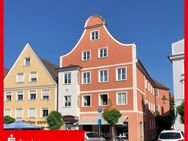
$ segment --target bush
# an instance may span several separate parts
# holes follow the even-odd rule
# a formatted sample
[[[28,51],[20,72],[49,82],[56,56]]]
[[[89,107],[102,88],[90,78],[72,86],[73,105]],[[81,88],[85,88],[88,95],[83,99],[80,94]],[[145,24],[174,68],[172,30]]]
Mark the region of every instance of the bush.
[[[48,128],[52,130],[56,130],[60,129],[60,128],[64,123],[61,116],[61,113],[60,113],[56,111],[52,111],[48,116],[47,118],[47,122],[49,126]]]
[[[15,119],[9,116],[4,116],[4,122],[5,124],[9,124],[15,122]]]
[[[177,107],[177,112],[180,116],[180,119],[181,123],[184,123],[184,102],[182,102],[180,106]]]

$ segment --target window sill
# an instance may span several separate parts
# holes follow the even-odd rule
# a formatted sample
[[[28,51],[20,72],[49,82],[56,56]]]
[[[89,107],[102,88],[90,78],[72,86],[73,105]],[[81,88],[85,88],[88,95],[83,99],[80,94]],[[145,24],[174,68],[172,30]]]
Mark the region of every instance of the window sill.
[[[120,80],[116,80],[116,82],[128,81],[126,80],[128,79],[124,79]]]
[[[98,59],[105,59],[109,57],[107,56],[103,56],[105,57],[98,57]]]
[[[82,83],[82,85],[91,85],[91,83]]]
[[[70,106],[66,106],[68,107],[64,106],[63,108],[73,108]]]
[[[16,84],[23,84],[25,82],[16,82]]]
[[[110,105],[100,105],[98,106],[105,107]]]
[[[91,108],[93,106],[89,105],[91,106],[81,106],[84,108]]]
[[[98,80],[98,83],[108,83],[110,81],[100,82]]]

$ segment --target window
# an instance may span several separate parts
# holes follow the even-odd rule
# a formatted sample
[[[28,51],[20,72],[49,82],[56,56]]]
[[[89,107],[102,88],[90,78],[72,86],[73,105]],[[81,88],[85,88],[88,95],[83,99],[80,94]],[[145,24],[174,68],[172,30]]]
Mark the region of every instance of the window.
[[[24,66],[29,66],[30,64],[30,57],[26,57],[24,60]]]
[[[91,83],[91,73],[89,72],[84,72],[82,75],[82,82],[83,84],[87,84]]]
[[[116,79],[117,81],[126,80],[126,68],[125,67],[123,68],[117,68],[116,71]]]
[[[64,84],[71,84],[71,73],[64,73]]]
[[[50,98],[50,90],[48,89],[44,90],[42,90],[42,99],[47,100]]]
[[[148,81],[148,91],[150,91],[150,83]]]
[[[21,109],[16,109],[16,119],[22,119],[23,115],[23,109],[19,108]]]
[[[125,92],[118,92],[116,97],[117,99],[117,105],[123,105],[127,104],[127,96]]]
[[[35,108],[29,108],[29,118],[35,118]]]
[[[11,92],[6,92],[5,95],[5,101],[11,101],[11,97],[12,98]]]
[[[107,82],[108,80],[108,71],[106,70],[99,70],[99,82]]]
[[[156,112],[157,110],[160,114],[160,106],[158,105],[156,105],[155,109],[156,107]]]
[[[100,50],[99,48],[98,55],[99,58],[107,57],[108,56],[108,52],[107,48],[101,48]]]
[[[30,91],[30,100],[36,100],[36,91]]]
[[[108,94],[100,94],[99,99],[99,105],[102,106],[106,106],[108,103]]]
[[[90,60],[91,58],[90,59],[91,55],[91,51],[83,51],[82,54],[82,60]]]
[[[155,89],[155,96],[158,97],[159,97],[159,90],[157,89]]]
[[[145,80],[145,89],[147,89],[147,80]]]
[[[23,91],[18,91],[17,94],[17,101],[22,101],[23,99]]]
[[[90,34],[90,40],[95,40],[99,39],[99,31],[92,31]]]
[[[65,103],[64,104],[65,107],[70,107],[71,105],[71,96],[64,96]]]
[[[16,81],[17,83],[21,83],[24,82],[24,74],[22,73],[18,73],[16,76]]]
[[[91,106],[91,96],[89,95],[85,95],[87,96],[83,96],[83,105],[82,103],[83,107],[87,107]]]
[[[4,116],[11,116],[11,109],[5,109],[4,112]]]
[[[37,80],[37,72],[31,72],[29,76],[29,81],[32,82],[36,82]]]
[[[42,108],[42,117],[44,118],[48,116],[49,112],[48,108]]]
[[[140,131],[140,138],[144,137],[143,136],[143,123],[141,121],[139,125]]]

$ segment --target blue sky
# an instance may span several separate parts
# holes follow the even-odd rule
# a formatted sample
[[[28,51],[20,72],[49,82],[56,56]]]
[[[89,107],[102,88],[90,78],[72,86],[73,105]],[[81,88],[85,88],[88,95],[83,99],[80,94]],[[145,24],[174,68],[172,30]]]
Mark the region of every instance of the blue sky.
[[[101,15],[108,23],[107,28],[115,38],[124,43],[136,43],[137,47],[137,58],[140,59],[151,76],[155,79],[171,89],[173,93],[172,72],[172,67],[170,62],[167,57],[167,56],[171,54],[171,43],[179,40],[184,37],[184,4],[183,0],[107,0],[97,0],[93,1],[87,0],[5,0],[4,15],[4,64],[6,68],[10,68],[27,42],[29,42],[38,55],[58,65],[59,63],[59,56],[66,53],[71,50],[79,39],[83,31],[84,24],[88,17],[92,15]]]

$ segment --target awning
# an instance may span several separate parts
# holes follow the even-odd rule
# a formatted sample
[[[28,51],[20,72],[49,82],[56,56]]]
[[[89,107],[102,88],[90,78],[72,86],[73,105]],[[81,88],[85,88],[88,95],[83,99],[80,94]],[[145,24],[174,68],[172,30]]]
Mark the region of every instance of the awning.
[[[79,125],[98,125],[98,118],[89,117],[87,118],[81,118],[79,121]],[[119,122],[115,125],[123,125],[123,124],[127,119],[127,117],[122,117],[117,121]],[[104,125],[109,125],[106,120],[103,119],[105,118],[101,118],[101,122],[102,120],[101,124]]]
[[[27,123],[20,121],[15,121],[15,122],[8,124],[4,124],[4,129],[7,130],[11,130],[26,129],[33,129],[37,130],[38,129],[42,129],[42,127],[35,125]]]
[[[78,122],[78,117],[77,117],[70,115],[65,115],[67,116],[62,116],[64,122],[67,123],[71,123],[69,124],[73,123],[71,124]]]

